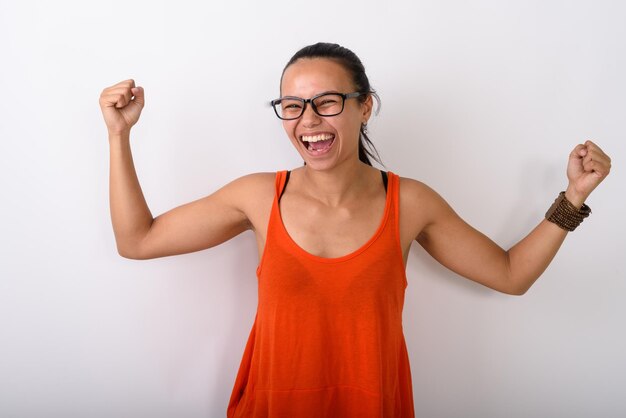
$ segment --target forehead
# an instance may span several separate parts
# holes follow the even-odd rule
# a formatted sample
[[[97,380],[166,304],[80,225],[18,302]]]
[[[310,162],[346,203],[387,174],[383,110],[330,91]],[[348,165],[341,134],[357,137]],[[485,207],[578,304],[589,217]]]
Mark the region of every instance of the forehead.
[[[349,73],[344,67],[336,61],[330,59],[320,58],[305,58],[297,61],[286,69],[283,75],[281,87],[281,95],[286,96],[310,97],[316,94],[330,90],[334,90],[345,93],[353,91],[353,84]]]

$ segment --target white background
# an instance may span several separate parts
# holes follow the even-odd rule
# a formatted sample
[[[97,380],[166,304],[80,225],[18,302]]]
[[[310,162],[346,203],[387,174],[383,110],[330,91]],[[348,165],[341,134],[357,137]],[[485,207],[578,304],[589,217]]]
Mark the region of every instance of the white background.
[[[594,212],[567,240],[551,266],[524,297],[503,295],[459,277],[437,264],[416,243],[409,257],[404,326],[412,369],[416,410],[418,417],[620,417],[626,415],[625,267],[624,124],[626,109],[626,6],[620,1],[392,1],[154,2],[17,1],[0,0],[0,190],[2,194],[0,234],[0,416],[5,417],[223,417],[256,310],[256,246],[251,231],[208,251],[145,261],[128,260],[117,255],[108,206],[108,141],[97,99],[104,88],[130,77],[145,88],[146,106],[131,138],[137,172],[153,216],[206,195],[247,172],[292,169],[302,164],[266,101],[277,96],[281,69],[297,49],[320,40],[340,43],[359,54],[382,101],[382,112],[370,122],[372,136],[388,170],[426,182],[446,198],[463,218],[507,249],[531,230],[566,184],[565,170],[568,154],[577,143],[593,138],[613,159],[613,172],[588,200]]]

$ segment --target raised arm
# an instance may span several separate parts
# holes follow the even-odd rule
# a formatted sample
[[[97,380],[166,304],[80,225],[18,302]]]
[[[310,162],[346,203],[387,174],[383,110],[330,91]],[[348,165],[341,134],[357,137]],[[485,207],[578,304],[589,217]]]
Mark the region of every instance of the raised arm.
[[[427,252],[442,264],[458,274],[501,292],[518,295],[524,294],[545,270],[556,254],[567,234],[566,230],[544,219],[524,238],[507,251],[503,249],[487,237],[463,221],[443,199],[432,190],[422,187],[420,191],[425,212],[429,214],[426,222],[417,239]],[[565,196],[576,208],[580,208],[589,195],[608,174],[611,166],[610,158],[593,142],[588,141],[575,147],[570,155],[567,172],[569,183]]]
[[[110,154],[110,203],[111,217],[118,251],[123,257],[135,259],[147,259],[197,251],[215,246],[252,227],[244,210],[246,199],[252,196],[259,175],[246,176],[232,182],[208,196],[175,208],[155,218],[151,214],[142,192],[133,163],[130,145],[130,129],[137,122],[144,104],[143,88],[136,88],[133,80],[126,80],[103,90],[100,99],[100,104],[109,134]]]

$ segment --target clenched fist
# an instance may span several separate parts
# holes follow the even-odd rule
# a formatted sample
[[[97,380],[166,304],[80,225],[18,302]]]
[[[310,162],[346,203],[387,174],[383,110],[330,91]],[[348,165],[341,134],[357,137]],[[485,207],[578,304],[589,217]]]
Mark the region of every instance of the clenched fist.
[[[133,126],[138,120],[145,103],[144,96],[144,91],[142,87],[135,87],[135,83],[133,79],[129,79],[118,83],[103,90],[100,96],[99,102],[109,134],[110,135],[128,134]]]
[[[578,207],[586,200],[589,195],[609,174],[611,167],[611,158],[606,154],[593,142],[588,140],[583,144],[578,144],[570,154],[567,170],[567,175],[569,183],[566,193],[568,199]]]

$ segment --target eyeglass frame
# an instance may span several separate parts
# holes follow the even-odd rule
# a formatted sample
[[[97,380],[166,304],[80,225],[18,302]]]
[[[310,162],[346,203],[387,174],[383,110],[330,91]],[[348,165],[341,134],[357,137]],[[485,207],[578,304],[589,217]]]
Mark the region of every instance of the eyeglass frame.
[[[269,104],[272,106],[277,117],[282,120],[295,120],[303,116],[308,102],[316,115],[323,117],[332,117],[340,114],[344,111],[346,99],[355,98],[370,92],[368,92],[338,93],[340,92],[327,91],[316,95],[308,99],[304,99],[296,96],[286,96],[271,100]],[[323,115],[319,113],[316,106],[313,101],[325,95],[337,95],[342,97],[342,106],[340,112],[330,115]],[[298,100],[303,103],[302,111],[297,117],[289,118],[283,118],[279,113],[276,107],[277,104],[286,99]]]

